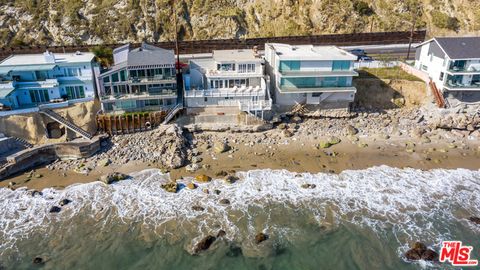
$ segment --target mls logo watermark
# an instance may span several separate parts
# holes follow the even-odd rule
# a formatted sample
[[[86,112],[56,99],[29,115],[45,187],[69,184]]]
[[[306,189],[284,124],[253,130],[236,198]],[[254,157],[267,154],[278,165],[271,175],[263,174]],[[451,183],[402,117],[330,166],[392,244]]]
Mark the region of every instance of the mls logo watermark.
[[[470,260],[471,253],[474,247],[470,246],[463,246],[461,241],[444,241],[440,254],[440,262],[448,262],[455,266],[478,266],[478,260]]]

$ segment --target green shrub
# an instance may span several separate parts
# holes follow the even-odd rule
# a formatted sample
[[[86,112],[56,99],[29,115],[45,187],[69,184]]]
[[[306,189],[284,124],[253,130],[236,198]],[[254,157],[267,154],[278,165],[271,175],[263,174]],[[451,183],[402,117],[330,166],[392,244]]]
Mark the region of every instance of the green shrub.
[[[435,26],[443,29],[447,29],[457,31],[459,28],[459,21],[458,19],[454,17],[450,17],[449,15],[444,13],[440,11],[435,10],[431,12],[432,20],[432,22]]]
[[[363,1],[355,1],[353,4],[354,11],[363,16],[370,16],[376,13],[374,11],[369,5],[369,4]]]

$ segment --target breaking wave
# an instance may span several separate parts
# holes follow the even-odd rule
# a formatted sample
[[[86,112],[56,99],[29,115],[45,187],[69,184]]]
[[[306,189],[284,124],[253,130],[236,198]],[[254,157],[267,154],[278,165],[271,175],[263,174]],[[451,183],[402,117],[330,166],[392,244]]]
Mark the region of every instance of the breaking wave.
[[[382,166],[364,170],[346,171],[339,174],[325,174],[295,173],[282,170],[257,170],[238,173],[240,180],[232,185],[220,180],[198,185],[197,189],[192,190],[184,188],[175,194],[162,190],[161,184],[169,181],[169,176],[157,170],[147,170],[132,174],[132,179],[108,185],[99,182],[72,185],[63,190],[50,188],[43,190],[41,194],[34,194],[26,189],[10,190],[0,188],[0,255],[5,256],[16,252],[18,241],[27,240],[34,234],[52,235],[58,233],[58,227],[65,223],[71,226],[93,226],[97,232],[112,230],[113,224],[130,226],[134,224],[140,228],[145,238],[164,237],[173,242],[181,238],[187,238],[185,249],[191,251],[194,243],[207,234],[216,234],[220,228],[225,230],[227,239],[248,246],[251,236],[260,231],[266,232],[274,238],[292,242],[306,226],[313,226],[325,231],[333,230],[341,225],[353,225],[372,230],[380,238],[393,238],[397,245],[397,252],[400,256],[412,241],[422,240],[437,248],[443,240],[448,240],[459,235],[458,223],[475,235],[480,232],[477,226],[469,224],[467,217],[480,215],[480,172],[461,169],[424,171],[413,169],[398,169]],[[58,213],[50,213],[51,206],[58,206],[59,201],[66,198],[72,201]],[[178,181],[186,185],[193,178],[186,178]],[[230,204],[219,204],[220,199],[228,199]],[[304,188],[303,184],[314,184],[314,188]],[[192,206],[199,206],[204,211],[192,210]]]

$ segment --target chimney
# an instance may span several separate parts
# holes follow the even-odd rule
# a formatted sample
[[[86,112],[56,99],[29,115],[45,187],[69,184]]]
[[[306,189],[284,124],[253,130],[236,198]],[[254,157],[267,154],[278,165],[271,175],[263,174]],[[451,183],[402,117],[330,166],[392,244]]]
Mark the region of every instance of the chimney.
[[[50,52],[47,50],[44,54],[44,56],[46,63],[55,63],[55,58],[54,54]]]

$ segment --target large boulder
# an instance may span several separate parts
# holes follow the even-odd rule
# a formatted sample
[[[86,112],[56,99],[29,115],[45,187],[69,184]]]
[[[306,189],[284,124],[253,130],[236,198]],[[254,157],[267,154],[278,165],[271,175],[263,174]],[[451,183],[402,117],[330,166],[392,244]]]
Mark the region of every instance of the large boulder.
[[[230,150],[230,147],[227,143],[223,142],[216,142],[214,145],[214,149],[215,153],[220,154],[226,152]]]
[[[341,141],[341,139],[337,137],[333,136],[331,137],[325,141],[321,141],[319,144],[319,148],[328,148],[332,146],[340,143]]]
[[[203,183],[206,183],[211,181],[211,178],[209,176],[202,174],[203,175],[198,175],[195,177],[196,181]]]
[[[212,244],[213,244],[216,239],[216,237],[211,235],[208,235],[195,245],[194,249],[194,253],[196,254],[203,251],[208,250]]]
[[[412,247],[412,248],[405,253],[405,258],[411,261],[425,260],[426,261],[434,261],[438,260],[438,253],[432,250],[427,248],[425,244],[420,242],[416,242]]]
[[[478,225],[480,225],[480,217],[477,217],[473,216],[468,218],[469,221]]]
[[[267,234],[263,233],[258,233],[255,237],[255,243],[258,244],[259,244],[265,241],[269,238]]]
[[[127,179],[128,179],[129,176],[125,174],[117,172],[113,172],[106,175],[104,175],[100,177],[100,181],[106,184],[111,184],[115,182],[120,181]]]
[[[358,134],[358,129],[351,125],[347,125],[346,130],[347,134],[351,136],[353,136],[357,134]]]
[[[176,193],[178,191],[178,187],[179,188],[177,183],[175,182],[169,182],[171,183],[162,184],[161,187],[166,191],[172,193]]]

